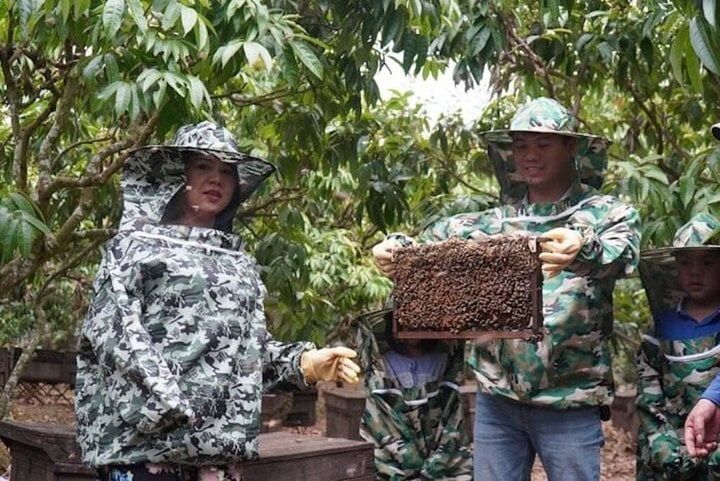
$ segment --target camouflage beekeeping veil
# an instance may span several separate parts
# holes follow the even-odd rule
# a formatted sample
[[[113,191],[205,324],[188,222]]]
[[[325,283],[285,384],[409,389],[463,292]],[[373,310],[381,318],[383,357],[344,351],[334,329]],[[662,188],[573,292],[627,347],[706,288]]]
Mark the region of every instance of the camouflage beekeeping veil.
[[[522,198],[526,189],[526,183],[516,171],[511,148],[512,140],[510,134],[514,132],[547,133],[577,138],[577,147],[573,164],[581,182],[596,188],[601,187],[603,180],[603,173],[607,166],[607,148],[610,142],[602,137],[576,132],[578,120],[569,110],[553,99],[541,97],[521,106],[515,114],[508,129],[483,132],[481,136],[488,146],[489,155],[501,188],[501,198],[504,203],[511,203]]]
[[[227,230],[240,203],[250,197],[265,179],[275,171],[275,167],[264,160],[239,152],[235,139],[228,130],[209,121],[204,121],[197,124],[189,124],[179,128],[170,145],[157,145],[140,148],[132,152],[124,167],[121,185],[124,197],[124,209],[120,229],[135,228],[143,224],[159,224],[170,201],[178,195],[185,184],[185,159],[188,154],[209,155],[219,160],[236,166],[238,184],[230,204],[218,217],[216,228]]]
[[[653,315],[657,316],[664,310],[676,308],[683,295],[678,283],[675,258],[675,254],[680,251],[701,250],[715,250],[720,252],[720,220],[708,213],[700,213],[695,216],[687,223],[678,229],[674,237],[672,247],[667,247],[649,250],[642,252],[639,268],[642,281]]]
[[[716,123],[711,127],[711,131],[714,137],[718,140],[720,140],[720,123]]]

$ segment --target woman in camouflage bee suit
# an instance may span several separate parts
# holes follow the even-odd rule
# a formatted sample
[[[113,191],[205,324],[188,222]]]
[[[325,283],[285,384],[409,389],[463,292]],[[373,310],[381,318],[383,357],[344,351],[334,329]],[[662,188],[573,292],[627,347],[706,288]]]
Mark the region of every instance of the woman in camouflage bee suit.
[[[576,132],[577,120],[572,113],[553,99],[538,98],[520,107],[511,121],[510,129],[483,133],[501,190],[502,205],[484,212],[463,214],[435,222],[422,232],[421,241],[439,241],[453,237],[468,239],[483,235],[529,233],[552,239],[541,244],[544,279],[542,293],[545,336],[541,341],[495,340],[471,347],[467,361],[478,382],[474,432],[474,481],[529,481],[534,459],[539,456],[550,481],[588,481],[600,479],[600,450],[604,441],[600,420],[608,411],[614,392],[609,341],[613,323],[612,294],[616,279],[633,272],[639,256],[639,218],[636,210],[618,199],[598,192],[607,160],[607,139]],[[402,244],[390,237],[373,249],[374,259],[383,272],[392,275],[392,252]]]
[[[361,437],[374,445],[374,459],[377,479],[389,481],[420,481],[439,480],[470,481],[472,477],[472,454],[464,426],[463,409],[459,389],[463,375],[463,354],[462,343],[454,342],[434,346],[431,351],[425,350],[427,362],[436,362],[432,373],[439,372],[438,377],[416,373],[417,381],[401,379],[392,370],[392,362],[384,362],[384,357],[393,347],[391,323],[393,313],[381,311],[357,318],[354,323],[355,340],[365,380],[366,403],[360,426]],[[422,362],[416,359],[415,366]]]
[[[683,442],[684,418],[720,371],[720,244],[712,237],[720,232],[720,220],[707,213],[700,213],[676,232],[672,247],[643,251],[640,264],[641,277],[648,297],[655,322],[653,332],[643,336],[638,362],[638,386],[637,409],[640,422],[638,436],[637,480],[642,481],[677,480],[720,480],[720,452],[716,449],[704,460],[690,456]]]
[[[108,242],[94,285],[94,297],[82,328],[79,346],[76,392],[77,439],[85,463],[98,469],[101,479],[116,481],[195,481],[241,481],[242,461],[257,458],[262,390],[280,381],[291,381],[301,386],[320,379],[356,382],[359,369],[349,358],[356,354],[347,348],[317,349],[310,343],[279,344],[267,333],[263,307],[264,289],[254,259],[244,252],[231,228],[236,209],[275,169],[270,163],[239,153],[235,141],[228,131],[208,121],[180,128],[171,145],[141,148],[133,153],[125,165],[122,182],[124,209],[118,234]]]

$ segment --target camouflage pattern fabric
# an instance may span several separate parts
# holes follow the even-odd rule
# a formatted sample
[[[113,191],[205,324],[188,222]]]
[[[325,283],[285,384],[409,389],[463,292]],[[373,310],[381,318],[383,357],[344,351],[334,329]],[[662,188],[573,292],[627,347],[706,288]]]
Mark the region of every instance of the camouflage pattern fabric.
[[[692,339],[672,341],[659,339],[648,335],[644,335],[638,362],[638,387],[637,410],[640,423],[638,433],[637,481],[676,480],[720,480],[720,450],[716,449],[705,459],[690,457],[684,444],[684,420],[707,386],[720,372],[720,333]]]
[[[683,295],[677,280],[677,273],[674,253],[685,250],[720,250],[720,220],[708,213],[699,213],[694,216],[675,233],[672,247],[666,247],[647,250],[642,252],[639,269],[644,288],[646,292],[651,310],[654,317],[667,310],[676,308]]]
[[[361,421],[360,433],[363,439],[374,444],[374,456],[377,479],[395,481],[408,480],[443,480],[470,481],[472,477],[472,453],[464,426],[462,401],[459,392],[459,385],[462,381],[463,365],[462,343],[449,343],[444,346],[449,356],[448,365],[441,379],[416,388],[404,388],[394,379],[386,374],[381,355],[389,349],[383,335],[384,324],[383,313],[357,318],[353,327],[367,394],[366,405]]]
[[[640,241],[638,212],[614,197],[600,194],[592,187],[576,182],[566,197],[555,203],[520,203],[498,207],[481,213],[463,214],[438,221],[428,226],[420,237],[420,241],[441,241],[453,236],[466,239],[482,235],[519,233],[523,232],[537,234],[556,227],[569,227],[582,233],[584,245],[574,262],[557,276],[543,280],[543,312],[546,335],[541,342],[528,342],[520,340],[496,340],[480,347],[472,346],[467,360],[479,383],[481,391],[518,401],[561,409],[591,406],[609,405],[614,392],[608,341],[613,327],[612,295],[615,279],[633,272],[637,262]]]
[[[653,331],[652,335],[644,335],[638,360],[638,385],[637,410],[640,422],[638,437],[637,476],[638,481],[671,480],[720,480],[720,450],[715,450],[704,460],[690,457],[684,445],[684,422],[687,415],[706,388],[720,371],[720,333],[684,340],[660,340]],[[695,216],[675,233],[672,247],[650,250],[642,253],[640,267],[641,279],[649,300],[655,319],[666,310],[676,311],[684,294],[678,285],[674,254],[684,250],[711,250],[720,249],[716,239],[720,221],[710,214],[702,213]]]
[[[172,194],[184,184],[183,161],[177,151],[141,149],[126,166],[122,184],[126,207],[120,232],[108,243],[94,283],[94,297],[82,328],[79,346],[76,392],[77,439],[85,463],[94,467],[152,462],[185,465],[222,465],[257,457],[262,389],[284,380],[306,385],[298,364],[302,352],[315,347],[309,343],[280,344],[267,333],[263,305],[265,291],[254,259],[242,250],[238,236],[213,229],[157,224]]]

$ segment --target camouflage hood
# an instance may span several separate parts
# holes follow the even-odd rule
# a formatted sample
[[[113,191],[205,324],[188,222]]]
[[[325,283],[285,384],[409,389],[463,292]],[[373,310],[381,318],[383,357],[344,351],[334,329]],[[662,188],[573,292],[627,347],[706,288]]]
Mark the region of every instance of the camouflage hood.
[[[674,237],[672,247],[667,247],[648,250],[641,253],[640,268],[640,274],[653,315],[657,316],[664,310],[676,308],[683,295],[677,281],[677,272],[675,262],[675,255],[678,251],[697,250],[720,250],[720,220],[708,213],[700,213],[695,216],[687,223],[678,229]]]
[[[275,171],[275,167],[266,161],[239,152],[235,139],[226,129],[208,121],[197,124],[185,125],[178,130],[171,144],[148,146],[133,151],[124,167],[121,184],[124,198],[124,206],[120,229],[137,228],[145,224],[159,224],[170,201],[186,183],[185,172],[185,158],[187,154],[196,153],[210,155],[226,163],[235,164],[238,176],[238,188],[230,204],[220,216],[229,223],[240,203],[249,198],[262,183],[268,177]]]
[[[481,136],[487,144],[490,158],[501,189],[501,200],[508,205],[521,200],[526,193],[526,184],[517,172],[512,155],[510,133],[517,132],[551,133],[577,138],[577,149],[575,157],[575,167],[579,182],[597,188],[602,185],[604,172],[607,166],[607,148],[610,142],[603,137],[587,134],[577,133],[577,119],[571,112],[556,101],[548,98],[539,98],[520,107],[513,118],[509,129],[483,132]]]

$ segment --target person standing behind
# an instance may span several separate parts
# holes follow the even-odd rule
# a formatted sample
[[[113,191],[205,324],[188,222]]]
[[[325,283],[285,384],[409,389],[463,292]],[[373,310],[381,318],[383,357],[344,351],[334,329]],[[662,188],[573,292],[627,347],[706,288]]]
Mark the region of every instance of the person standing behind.
[[[720,370],[720,245],[711,239],[720,229],[720,220],[707,213],[700,213],[677,231],[672,247],[651,250],[642,254],[640,266],[641,276],[656,324],[651,335],[644,335],[638,359],[638,386],[637,409],[640,422],[638,436],[637,481],[650,481],[672,479],[714,480],[720,478],[720,453],[715,451],[709,460],[704,462],[690,456],[683,443],[683,425],[686,414]]]
[[[690,455],[702,457],[706,456],[717,447],[720,434],[720,374],[712,382],[701,396],[686,418],[684,436],[686,446]],[[720,122],[711,126],[711,131],[715,139],[720,140]]]
[[[538,342],[519,340],[493,340],[471,348],[467,361],[479,384],[474,425],[474,480],[479,481],[529,481],[534,459],[539,456],[550,481],[575,481],[600,479],[600,450],[604,442],[601,424],[614,393],[609,343],[613,322],[612,293],[616,279],[633,272],[637,264],[640,240],[638,211],[615,197],[598,192],[607,159],[607,139],[576,132],[577,121],[574,115],[554,99],[538,98],[518,108],[508,130],[484,132],[501,190],[502,206],[482,212],[457,215],[429,225],[420,236],[420,241],[440,241],[455,236],[464,239],[497,234],[529,233],[546,237],[540,256],[546,276],[543,285],[544,339]],[[373,248],[374,259],[385,275],[393,275],[393,252],[410,241],[395,233]]]
[[[242,481],[243,461],[257,459],[262,391],[283,380],[302,386],[320,380],[358,381],[359,367],[349,359],[357,354],[348,348],[316,349],[312,343],[300,342],[286,344],[274,341],[267,330],[263,304],[265,290],[254,259],[243,250],[239,238],[231,232],[238,206],[276,169],[268,162],[238,152],[235,140],[227,130],[209,121],[180,127],[171,145],[151,146],[134,151],[124,167],[122,185],[124,201],[123,215],[117,235],[108,242],[95,280],[93,299],[81,330],[77,360],[76,399],[77,439],[85,464],[97,469],[101,481]]]

